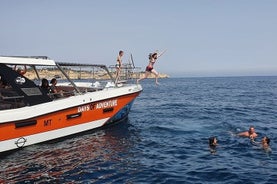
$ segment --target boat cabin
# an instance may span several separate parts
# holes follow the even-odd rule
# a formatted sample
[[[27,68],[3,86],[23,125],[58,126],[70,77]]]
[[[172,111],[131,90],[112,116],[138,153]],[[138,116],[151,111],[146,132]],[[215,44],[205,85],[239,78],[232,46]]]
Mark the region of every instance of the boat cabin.
[[[99,80],[104,80],[102,79],[113,81],[113,79],[105,65],[91,65],[87,64],[83,65],[79,64],[61,63],[56,63],[52,60],[46,57],[0,57],[0,110],[4,110],[36,105],[69,97],[75,95],[80,95],[87,92],[102,90],[105,86],[99,83]],[[90,65],[93,69],[89,68]],[[85,83],[83,79],[86,79]],[[81,68],[86,68],[82,70]]]

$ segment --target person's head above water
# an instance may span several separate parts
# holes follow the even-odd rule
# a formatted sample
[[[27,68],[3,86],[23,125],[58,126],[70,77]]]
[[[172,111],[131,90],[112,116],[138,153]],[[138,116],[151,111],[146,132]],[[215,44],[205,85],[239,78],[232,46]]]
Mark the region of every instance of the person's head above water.
[[[261,144],[262,148],[266,151],[269,152],[267,151],[271,151],[270,144],[270,138],[269,138],[266,136],[265,135],[262,139]]]
[[[255,138],[257,134],[256,134],[254,126],[250,126],[248,132],[250,140],[251,139]]]
[[[250,126],[248,132],[250,135],[255,133],[255,131],[254,126]]]
[[[269,138],[266,136],[262,138],[262,144],[265,145],[269,145],[270,143],[270,138]]]
[[[210,137],[209,140],[209,145],[210,151],[213,155],[214,154],[216,153],[217,139],[214,135],[213,137]]]
[[[212,147],[216,147],[217,143],[217,138],[215,137],[210,137],[209,140],[209,146]]]
[[[238,136],[247,137],[251,139],[253,139],[257,137],[258,135],[255,131],[255,130],[254,126],[250,126],[248,131],[243,132],[239,133],[238,132]]]

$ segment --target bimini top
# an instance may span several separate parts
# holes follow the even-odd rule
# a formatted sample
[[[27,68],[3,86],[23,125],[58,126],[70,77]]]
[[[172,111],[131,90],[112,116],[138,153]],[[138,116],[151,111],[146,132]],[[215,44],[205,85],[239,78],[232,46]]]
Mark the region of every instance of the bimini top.
[[[44,56],[43,57],[39,56],[26,57],[18,56],[0,56],[0,63],[7,64],[27,65],[33,65],[50,66],[55,66],[56,64],[54,60],[51,60]]]

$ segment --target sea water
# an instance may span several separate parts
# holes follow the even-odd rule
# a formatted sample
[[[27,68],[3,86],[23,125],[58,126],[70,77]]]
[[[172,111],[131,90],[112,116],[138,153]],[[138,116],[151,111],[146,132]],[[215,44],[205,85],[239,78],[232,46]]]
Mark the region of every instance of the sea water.
[[[156,86],[153,79],[148,79],[141,82],[144,90],[134,103],[131,111],[127,120],[115,125],[88,132],[57,141],[30,146],[1,157],[0,166],[0,183],[227,183],[277,183],[277,136],[277,77],[218,77],[216,78],[180,78],[160,79],[160,85]],[[258,146],[252,145],[249,139],[235,136],[238,132],[245,131],[252,125],[255,127],[258,137],[255,141],[260,141],[263,136],[268,136],[271,140],[271,151],[266,151]],[[215,153],[211,153],[208,146],[208,139],[212,136],[216,136],[219,144]]]

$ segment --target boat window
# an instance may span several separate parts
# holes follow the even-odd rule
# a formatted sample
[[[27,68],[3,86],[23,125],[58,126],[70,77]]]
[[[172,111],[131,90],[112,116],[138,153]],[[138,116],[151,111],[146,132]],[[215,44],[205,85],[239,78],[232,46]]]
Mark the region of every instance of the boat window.
[[[18,95],[16,91],[15,91],[11,88],[0,88],[0,110],[11,109],[23,107],[25,106],[25,104],[23,100],[23,96]]]

